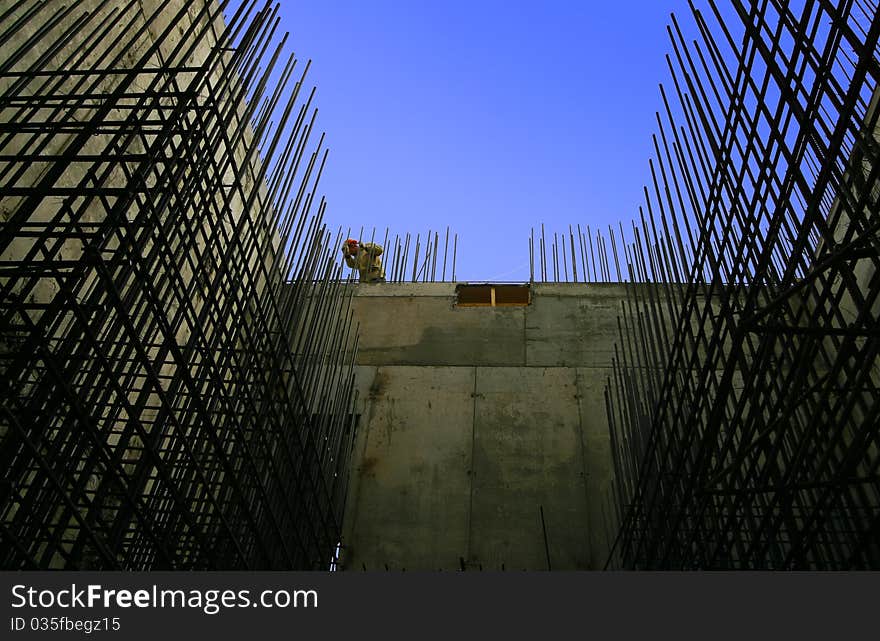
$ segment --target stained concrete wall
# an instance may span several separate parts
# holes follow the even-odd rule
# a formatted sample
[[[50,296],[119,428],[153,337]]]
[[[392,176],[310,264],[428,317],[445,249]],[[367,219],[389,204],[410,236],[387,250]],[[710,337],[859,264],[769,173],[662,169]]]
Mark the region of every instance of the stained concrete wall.
[[[359,285],[353,305],[360,332],[358,367],[360,420],[344,529],[343,567],[350,569],[459,569],[462,561],[472,569],[597,569],[603,566],[609,547],[609,486],[612,472],[604,393],[618,331],[617,318],[626,295],[624,284],[533,284],[531,306],[455,308],[455,284],[425,284]]]

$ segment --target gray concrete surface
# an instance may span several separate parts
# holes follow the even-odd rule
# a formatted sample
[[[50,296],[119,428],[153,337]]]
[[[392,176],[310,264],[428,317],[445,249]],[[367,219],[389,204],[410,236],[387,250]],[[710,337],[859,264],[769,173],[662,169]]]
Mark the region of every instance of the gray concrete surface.
[[[617,334],[617,316],[627,293],[622,285],[592,284],[533,285],[533,303],[527,307],[455,307],[455,284],[356,285],[353,309],[360,331],[358,370],[360,426],[356,442],[344,530],[343,568],[457,570],[463,561],[468,569],[500,570],[543,569],[558,569],[601,569],[608,553],[609,526],[606,520],[611,464],[604,394]]]
[[[359,500],[349,502],[351,518],[349,536],[359,542],[356,568],[365,563],[369,569],[381,568],[386,563],[396,568],[437,569],[451,566],[467,546],[472,457],[472,435],[474,371],[470,368],[396,366],[371,368],[359,371],[359,379],[368,385],[365,430],[358,444],[353,483],[360,485]]]
[[[586,489],[584,483],[583,447],[577,399],[576,371],[570,368],[478,368],[474,420],[474,468],[469,560],[489,568],[534,569],[553,567],[580,569],[589,567],[588,553],[589,545]]]

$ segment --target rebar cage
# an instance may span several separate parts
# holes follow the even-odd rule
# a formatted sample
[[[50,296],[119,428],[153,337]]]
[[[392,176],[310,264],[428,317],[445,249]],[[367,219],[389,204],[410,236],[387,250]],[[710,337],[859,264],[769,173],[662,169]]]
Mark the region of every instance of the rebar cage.
[[[311,96],[299,103],[306,70],[293,82],[296,62],[276,37],[278,7],[245,1],[224,21],[225,2],[176,0],[93,0],[68,3],[26,0],[6,4],[0,16],[0,272],[0,340],[2,347],[0,567],[90,569],[329,569],[338,550],[350,452],[356,425],[353,368],[356,339],[336,252],[321,221],[325,202],[312,203],[326,151],[305,152],[315,117]]]
[[[654,179],[632,244],[625,246],[631,291],[624,307],[613,376],[606,390],[615,472],[610,513],[618,531],[608,566],[643,569],[880,569],[880,362],[877,345],[880,338],[880,241],[880,129],[878,123],[880,65],[878,4],[872,0],[783,2],[775,0],[731,1],[739,21],[723,19],[714,1],[708,0],[702,12],[690,3],[698,37],[689,43],[675,17],[669,30],[673,51],[668,60],[677,101],[667,100],[665,89],[651,169]]]

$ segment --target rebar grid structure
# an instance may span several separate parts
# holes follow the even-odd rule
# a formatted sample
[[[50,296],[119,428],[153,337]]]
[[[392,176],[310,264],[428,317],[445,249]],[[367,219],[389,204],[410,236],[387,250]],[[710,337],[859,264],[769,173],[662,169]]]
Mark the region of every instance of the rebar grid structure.
[[[313,203],[326,155],[322,141],[307,153],[315,118],[311,95],[299,101],[308,65],[300,73],[276,36],[278,7],[247,0],[224,22],[225,2],[172,0],[93,0],[63,4],[54,0],[24,0],[5,5],[0,20],[0,292],[0,379],[0,470],[0,567],[7,569],[329,569],[338,547],[350,452],[356,426],[353,368],[356,340],[340,265],[322,220],[325,202]]]
[[[880,64],[878,3],[870,0],[820,1],[730,0],[742,24],[726,23],[713,0],[706,1],[705,12],[690,4],[698,37],[688,43],[674,15],[668,29],[673,51],[668,58],[677,103],[661,88],[665,114],[657,116],[652,190],[645,189],[645,206],[626,253],[629,295],[623,309],[613,374],[606,391],[615,474],[609,516],[617,535],[607,566],[640,569],[880,569],[880,362],[877,345],[880,338],[880,240],[880,128],[878,122]]]
[[[532,227],[529,239],[530,282],[552,283],[620,283],[628,280],[627,266],[631,263],[634,251],[639,251],[630,238],[639,236],[639,230],[633,223],[633,235],[625,235],[623,225],[619,222],[617,234],[609,224],[607,237],[600,228],[591,232],[591,225],[569,225],[567,232],[553,232],[552,239],[541,224],[539,233]]]

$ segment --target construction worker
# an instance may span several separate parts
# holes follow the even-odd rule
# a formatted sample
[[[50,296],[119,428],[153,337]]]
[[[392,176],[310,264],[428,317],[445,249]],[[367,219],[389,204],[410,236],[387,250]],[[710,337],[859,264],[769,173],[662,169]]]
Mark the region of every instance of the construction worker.
[[[385,283],[385,274],[380,257],[384,249],[380,245],[373,243],[363,244],[354,239],[347,239],[342,247],[345,262],[349,267],[358,269],[360,283]]]

